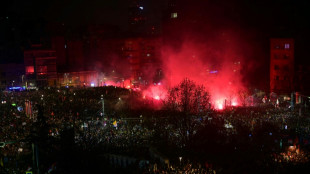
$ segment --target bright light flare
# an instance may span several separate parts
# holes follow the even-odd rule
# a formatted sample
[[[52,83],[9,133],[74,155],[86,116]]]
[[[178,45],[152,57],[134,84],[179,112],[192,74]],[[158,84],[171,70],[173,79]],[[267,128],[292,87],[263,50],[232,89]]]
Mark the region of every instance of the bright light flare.
[[[216,101],[211,103],[215,104],[214,105],[214,108],[218,110],[222,110],[226,108],[227,107],[231,107],[231,106],[235,107],[239,106],[238,101],[239,100],[235,97],[230,100],[226,99],[226,97],[224,96],[220,96],[218,95],[214,98],[210,100]]]
[[[217,107],[219,110],[223,110],[223,105],[222,104],[218,104]]]
[[[223,110],[224,109],[223,100],[217,100],[214,104],[215,109],[219,110]]]
[[[232,102],[232,106],[238,106],[238,103],[236,102]]]
[[[156,100],[160,100],[160,96],[155,96],[154,99]]]
[[[148,99],[146,98],[153,99],[158,101],[160,100],[164,100],[167,94],[167,90],[163,87],[165,86],[161,86],[155,85],[157,86],[153,85],[155,86],[150,86],[150,87],[144,90],[143,91],[143,96],[144,96],[146,97],[142,97]]]

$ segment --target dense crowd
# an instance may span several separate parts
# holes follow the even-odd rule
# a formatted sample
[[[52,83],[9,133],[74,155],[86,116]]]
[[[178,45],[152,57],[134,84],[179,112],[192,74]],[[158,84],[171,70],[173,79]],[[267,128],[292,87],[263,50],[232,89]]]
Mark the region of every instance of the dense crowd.
[[[212,124],[216,125],[218,133],[225,135],[227,138],[224,142],[229,143],[233,143],[233,137],[240,134],[239,126],[248,128],[247,137],[251,139],[257,136],[257,129],[262,127],[267,123],[274,127],[268,130],[267,136],[273,137],[274,142],[279,146],[272,155],[276,163],[288,162],[303,163],[308,162],[309,157],[308,152],[300,149],[308,145],[309,136],[310,120],[305,117],[305,113],[291,111],[290,108],[270,107],[267,103],[265,107],[232,108],[219,112],[214,111],[205,115],[198,116],[194,116],[189,119],[191,130],[181,130],[182,123],[174,122],[165,117],[161,118],[154,118],[150,119],[151,125],[144,123],[144,119],[138,115],[136,119],[122,118],[114,112],[116,105],[118,109],[123,98],[129,98],[130,93],[126,90],[112,87],[107,88],[68,89],[51,89],[17,92],[6,91],[1,93],[0,116],[0,142],[4,142],[8,143],[4,147],[0,149],[0,164],[1,170],[25,171],[32,165],[31,156],[28,163],[21,159],[28,155],[28,159],[31,154],[33,149],[31,141],[31,137],[33,136],[34,128],[38,121],[38,112],[37,105],[43,106],[44,110],[43,112],[48,126],[48,136],[59,140],[62,132],[67,129],[74,129],[74,139],[75,145],[86,151],[92,149],[100,147],[105,152],[128,155],[141,158],[138,154],[141,149],[147,149],[152,143],[156,137],[158,130],[161,137],[168,139],[169,143],[178,148],[184,148],[186,145],[184,138],[195,136],[199,130]],[[150,166],[143,171],[147,173],[216,173],[212,167],[208,166],[194,165],[190,162],[181,164],[172,164],[168,167],[164,165],[152,161]],[[105,113],[102,111],[102,102],[103,97],[107,106]],[[290,146],[299,147],[298,150],[290,151],[285,150]],[[26,109],[25,101],[31,101],[31,107]],[[149,158],[147,155],[142,158]]]

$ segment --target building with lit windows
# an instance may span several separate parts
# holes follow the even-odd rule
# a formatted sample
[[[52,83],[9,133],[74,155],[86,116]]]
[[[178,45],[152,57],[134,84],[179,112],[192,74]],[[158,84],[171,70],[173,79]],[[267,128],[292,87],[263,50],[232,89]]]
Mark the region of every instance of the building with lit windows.
[[[270,40],[270,92],[274,92],[278,94],[290,94],[294,89],[294,40],[289,38],[276,38]]]
[[[134,86],[147,85],[153,83],[154,76],[155,76],[157,71],[159,71],[160,67],[159,57],[160,51],[161,39],[157,38],[149,38],[143,37],[145,38],[129,38],[124,40],[122,48],[122,56],[128,60],[130,69],[130,74],[131,84]]]
[[[59,85],[62,87],[95,87],[102,86],[99,80],[98,74],[99,74],[98,72],[94,71],[80,71],[78,72],[72,72],[62,73],[58,73]]]
[[[31,49],[25,50],[24,53],[25,76],[26,81],[25,82],[25,86],[28,87],[38,87],[53,86],[57,86],[57,74],[56,57],[56,53],[54,50],[44,49],[43,50],[42,45],[38,44],[40,45],[32,45]]]

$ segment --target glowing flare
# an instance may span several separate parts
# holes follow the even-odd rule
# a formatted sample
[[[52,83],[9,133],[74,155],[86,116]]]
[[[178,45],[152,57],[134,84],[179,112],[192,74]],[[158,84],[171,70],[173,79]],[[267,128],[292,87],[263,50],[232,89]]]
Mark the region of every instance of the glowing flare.
[[[148,98],[156,100],[164,100],[167,93],[167,92],[164,86],[160,86],[156,85],[157,86],[153,85],[155,86],[151,86],[148,88],[143,90],[143,96],[146,96],[143,98]]]
[[[223,105],[222,104],[218,104],[218,109],[221,110],[223,109]]]
[[[155,96],[154,99],[156,100],[160,100],[160,97],[159,96]]]

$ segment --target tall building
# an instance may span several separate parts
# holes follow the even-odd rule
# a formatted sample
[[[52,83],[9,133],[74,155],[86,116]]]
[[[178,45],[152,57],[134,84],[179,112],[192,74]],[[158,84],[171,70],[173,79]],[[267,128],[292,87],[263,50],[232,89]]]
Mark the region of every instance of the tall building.
[[[57,86],[57,76],[56,55],[56,51],[48,49],[44,49],[43,50],[42,45],[38,44],[39,45],[32,45],[31,49],[25,50],[24,53],[24,61],[25,69],[26,81],[25,83],[26,87],[38,87],[53,86]]]
[[[288,94],[292,92],[293,92],[294,88],[294,83],[293,85],[294,77],[294,40],[290,38],[275,38],[270,40],[270,92],[274,92],[278,94]]]
[[[130,39],[125,39],[123,47],[122,46],[123,57],[126,58],[129,62],[131,77],[130,76],[131,81],[131,85],[132,84],[137,87],[141,85],[147,85],[153,83],[157,70],[159,70],[160,66],[159,56],[160,52],[161,39],[157,38],[128,38]]]
[[[59,69],[63,69],[67,67],[67,62],[68,64],[66,53],[67,44],[65,38],[62,36],[54,36],[56,37],[51,37],[51,48],[56,51],[56,56],[57,60],[56,61],[58,70]]]
[[[83,43],[81,40],[75,39],[68,40],[62,36],[56,36],[51,38],[51,46],[53,50],[55,50],[56,61],[57,63],[58,71],[64,72],[69,71],[77,71],[84,70],[84,52]]]

